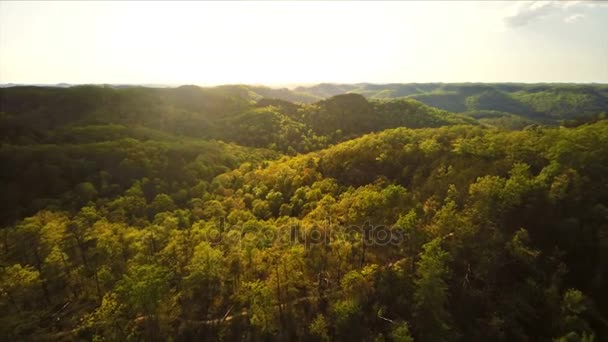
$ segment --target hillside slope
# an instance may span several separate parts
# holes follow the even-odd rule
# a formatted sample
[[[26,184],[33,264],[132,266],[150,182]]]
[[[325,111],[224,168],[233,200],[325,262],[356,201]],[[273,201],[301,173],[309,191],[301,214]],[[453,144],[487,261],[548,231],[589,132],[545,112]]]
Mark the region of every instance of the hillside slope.
[[[300,93],[307,93],[319,97],[328,97],[348,93],[356,93],[372,99],[412,98],[430,106],[456,113],[465,113],[473,117],[487,118],[490,110],[493,120],[483,120],[487,123],[500,126],[511,126],[515,128],[521,128],[531,123],[556,124],[564,120],[579,120],[585,118],[593,118],[608,111],[608,85],[538,84],[496,83],[417,83],[395,84],[363,84],[322,84],[306,87],[299,87],[294,90]]]
[[[203,159],[192,165],[163,160],[181,156],[169,151],[136,164],[145,173],[133,173],[132,186],[107,192],[92,180],[70,196],[74,206],[50,206],[3,229],[0,281],[3,291],[0,301],[0,333],[12,339],[138,339],[319,340],[325,338],[341,341],[404,337],[420,340],[534,340],[604,338],[607,334],[608,297],[604,291],[608,268],[605,261],[608,249],[608,121],[571,128],[534,128],[513,132],[468,125],[416,129],[398,128],[362,136],[316,152],[265,162],[244,164],[214,177],[204,166],[221,164],[217,160]],[[185,174],[200,183],[176,183]],[[163,177],[166,187],[148,177]],[[148,154],[135,145],[132,153]],[[75,172],[88,164],[73,164]],[[89,161],[93,153],[81,156]]]
[[[0,141],[12,144],[56,143],[64,139],[66,132],[74,132],[97,127],[96,134],[108,134],[114,137],[132,134],[146,130],[153,135],[170,135],[235,142],[248,146],[269,148],[290,153],[311,151],[362,134],[398,126],[417,127],[431,127],[459,123],[474,123],[474,120],[431,108],[411,100],[395,100],[388,103],[368,102],[364,97],[355,95],[343,95],[306,105],[285,101],[281,103],[263,96],[280,96],[281,92],[266,88],[234,85],[205,88],[194,86],[183,86],[176,88],[148,88],[138,87],[122,88],[87,86],[63,88],[15,87],[0,89]]]

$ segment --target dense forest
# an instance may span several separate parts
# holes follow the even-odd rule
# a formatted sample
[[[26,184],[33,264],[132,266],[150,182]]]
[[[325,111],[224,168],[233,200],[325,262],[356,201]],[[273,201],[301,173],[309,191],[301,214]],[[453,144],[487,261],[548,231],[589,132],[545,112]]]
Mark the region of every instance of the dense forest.
[[[502,83],[498,84],[476,83],[451,84],[433,83],[392,84],[372,84],[364,83],[355,85],[349,84],[320,84],[308,87],[298,87],[288,94],[285,89],[271,93],[275,97],[296,101],[312,101],[337,95],[349,93],[361,94],[370,99],[401,99],[408,98],[417,100],[425,104],[456,113],[461,113],[478,119],[481,123],[513,129],[519,129],[531,124],[553,124],[565,121],[568,124],[577,124],[591,117],[604,118],[608,107],[608,85],[534,84]],[[307,94],[309,99],[302,98]]]
[[[97,86],[49,87],[25,86],[0,88],[0,340],[85,341],[297,340],[320,341],[602,341],[608,339],[608,125],[608,85],[449,84],[322,84],[289,90],[245,85],[164,88]]]

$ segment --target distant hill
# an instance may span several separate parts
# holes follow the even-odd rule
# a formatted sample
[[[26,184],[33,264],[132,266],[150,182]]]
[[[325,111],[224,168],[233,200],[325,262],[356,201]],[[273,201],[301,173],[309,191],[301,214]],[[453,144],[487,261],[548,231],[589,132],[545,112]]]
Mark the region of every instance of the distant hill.
[[[177,134],[206,138],[225,139],[236,134],[218,134],[218,128],[231,123],[231,119],[253,108],[259,108],[265,103],[279,113],[304,126],[300,131],[333,136],[327,141],[337,141],[336,131],[342,139],[358,134],[394,127],[434,127],[449,118],[454,119],[448,112],[461,114],[458,121],[468,116],[468,123],[475,122],[510,129],[520,129],[533,124],[566,124],[586,122],[602,118],[608,110],[608,85],[483,83],[331,84],[324,83],[311,86],[301,86],[293,89],[268,87],[256,85],[226,85],[214,87],[183,86],[159,88],[130,85],[71,86],[63,83],[58,87],[16,86],[1,88],[3,118],[1,127],[13,127],[6,134],[10,135],[20,131],[21,121],[37,118],[32,125],[26,124],[30,130],[37,127],[41,130],[66,124],[107,123],[119,123],[136,124]],[[295,150],[309,151],[327,143],[309,143],[308,147],[292,146]],[[419,108],[414,124],[413,100],[427,106]],[[384,110],[398,111],[389,120]],[[362,97],[339,97],[348,94],[358,94]],[[268,102],[278,100],[285,101],[281,104]],[[440,114],[430,106],[444,111]],[[348,126],[352,118],[354,127]],[[19,134],[19,139],[24,139],[24,135]]]
[[[476,120],[430,107],[412,99],[370,100],[358,94],[343,94],[308,104],[278,98],[310,100],[316,97],[282,89],[273,89],[259,86],[231,85],[202,88],[191,84],[174,88],[120,87],[108,86],[75,86],[67,88],[26,86],[0,89],[0,141],[15,144],[55,143],[67,137],[78,139],[74,132],[89,131],[86,140],[102,141],[108,137],[131,137],[154,136],[172,135],[234,142],[253,147],[264,147],[291,153],[311,151],[367,133],[400,126],[415,128],[467,123],[476,124]]]
[[[188,87],[195,87],[205,94],[219,94],[236,97],[252,102],[256,102],[262,99],[277,99],[299,104],[312,104],[337,95],[350,94],[359,94],[370,100],[414,99],[426,105],[455,113],[461,113],[474,118],[480,119],[482,123],[510,128],[522,128],[529,124],[557,124],[564,121],[592,119],[608,111],[608,84],[534,84],[512,83],[402,83],[380,84],[367,83],[347,84],[322,83],[310,86],[299,86],[292,89],[284,88],[276,88],[259,85],[227,85],[212,87],[157,85],[142,85],[112,84],[89,86],[90,87],[116,88],[182,89],[176,92],[187,92]],[[77,88],[88,87],[63,83],[55,85],[32,85],[2,84],[0,88],[27,88],[33,86],[47,88]],[[209,99],[205,97],[198,100],[205,102]]]
[[[586,117],[592,117],[608,110],[608,85],[588,84],[557,84],[479,83],[426,83],[380,84],[363,83],[359,84],[331,84],[325,83],[312,86],[295,88],[294,92],[324,98],[342,94],[353,93],[360,94],[369,99],[387,99],[412,98],[430,106],[456,113],[463,113],[473,117],[479,117],[485,111],[493,111],[494,118],[513,119],[526,123],[556,124],[562,120],[574,120]],[[280,94],[275,94],[277,98],[288,99]]]

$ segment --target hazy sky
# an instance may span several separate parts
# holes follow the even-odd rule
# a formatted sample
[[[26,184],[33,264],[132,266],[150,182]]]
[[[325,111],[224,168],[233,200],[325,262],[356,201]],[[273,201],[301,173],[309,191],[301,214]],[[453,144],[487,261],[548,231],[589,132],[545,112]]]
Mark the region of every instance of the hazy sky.
[[[158,2],[2,2],[0,6],[0,83],[147,83],[194,84],[252,83],[281,84],[327,82],[486,82],[507,81],[530,82],[608,82],[608,3],[575,1],[509,2],[303,2],[233,2],[221,3],[199,2],[168,3]]]

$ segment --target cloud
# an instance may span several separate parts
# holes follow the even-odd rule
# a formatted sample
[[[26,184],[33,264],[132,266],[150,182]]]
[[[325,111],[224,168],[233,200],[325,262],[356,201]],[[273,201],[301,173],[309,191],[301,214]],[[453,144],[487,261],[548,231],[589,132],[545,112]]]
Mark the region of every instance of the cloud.
[[[571,23],[575,23],[581,20],[586,16],[584,15],[579,13],[568,16],[564,20],[565,22],[570,24]]]
[[[515,3],[511,8],[511,13],[504,17],[504,23],[509,27],[521,27],[553,15],[558,15],[563,16],[566,23],[574,23],[584,18],[584,14],[576,13],[572,13],[575,11],[579,12],[581,10],[602,7],[608,7],[608,1],[539,1],[523,2],[524,1]]]
[[[558,11],[562,5],[555,1],[536,1],[534,2],[523,2],[517,3],[513,14],[508,16],[504,19],[506,24],[511,27],[515,27],[524,26],[534,21],[537,21]]]

